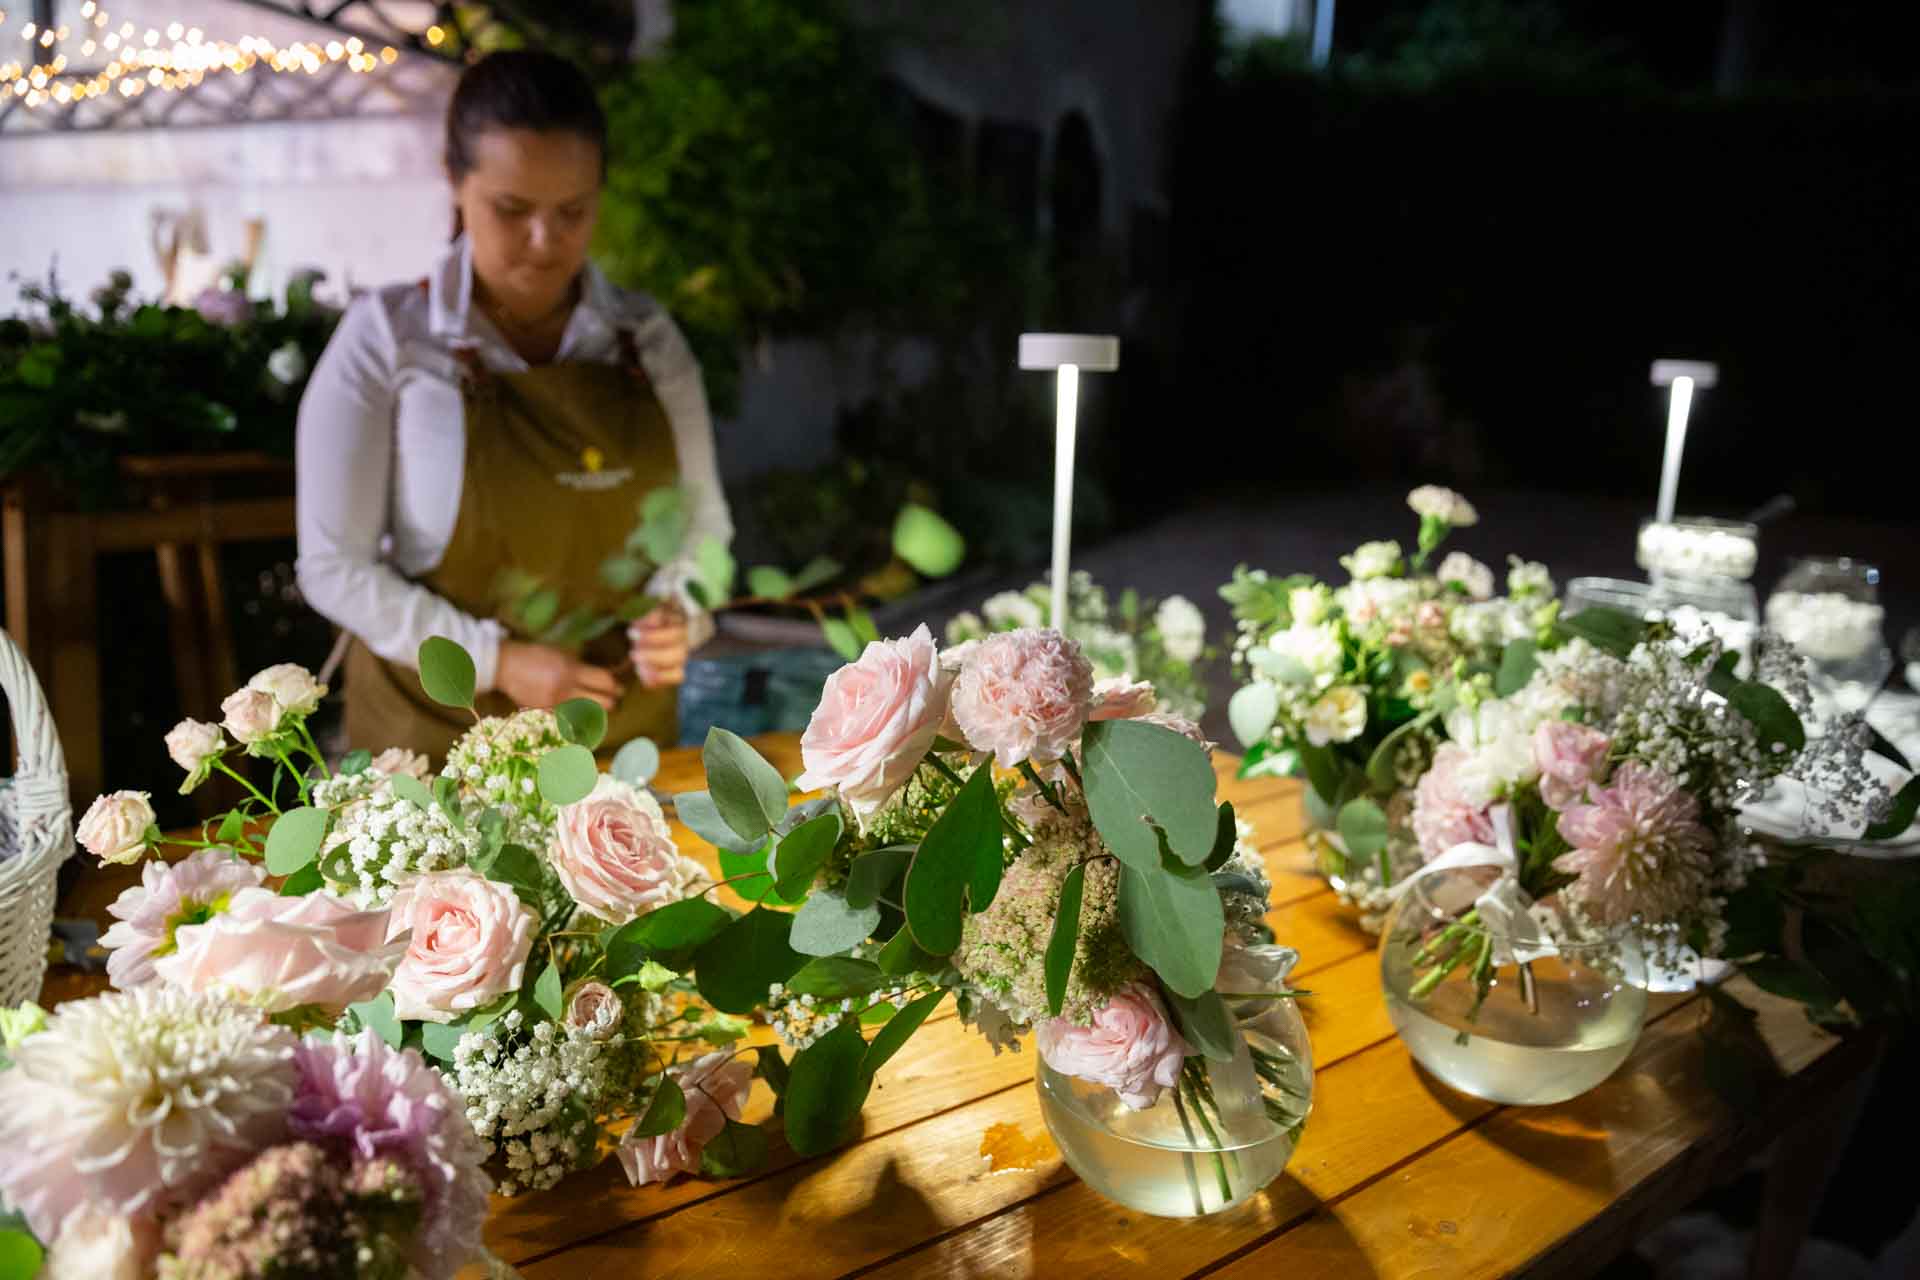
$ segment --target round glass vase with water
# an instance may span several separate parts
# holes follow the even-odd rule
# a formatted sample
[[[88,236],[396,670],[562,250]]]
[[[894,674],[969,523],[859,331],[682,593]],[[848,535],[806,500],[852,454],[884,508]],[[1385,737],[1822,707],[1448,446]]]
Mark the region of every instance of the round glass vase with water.
[[[1293,999],[1238,1002],[1236,1052],[1230,1063],[1191,1057],[1178,1085],[1164,1090],[1150,1107],[1131,1109],[1112,1089],[1054,1071],[1037,1053],[1036,1081],[1043,1117],[1066,1162],[1085,1183],[1110,1200],[1149,1215],[1180,1218],[1217,1214],[1252,1197],[1278,1177],[1293,1154],[1311,1106],[1313,1085],[1312,1057],[1305,1026]]]
[[[1393,901],[1392,888],[1417,870],[1423,862],[1411,825],[1413,793],[1410,787],[1376,792],[1368,796],[1388,819],[1386,846],[1366,856],[1355,856],[1338,830],[1337,815],[1325,808],[1309,785],[1304,791],[1303,812],[1307,826],[1302,838],[1313,858],[1316,870],[1328,883],[1341,903],[1357,911],[1360,925],[1370,934],[1378,935]]]
[[[1542,936],[1518,941],[1482,926],[1471,912],[1496,878],[1491,868],[1460,868],[1420,877],[1408,887],[1388,920],[1379,951],[1387,1007],[1397,1033],[1416,1061],[1449,1086],[1485,1100],[1512,1105],[1547,1105],[1576,1097],[1601,1083],[1626,1060],[1642,1032],[1647,1004],[1645,960],[1631,933],[1585,929],[1544,904],[1533,909]]]

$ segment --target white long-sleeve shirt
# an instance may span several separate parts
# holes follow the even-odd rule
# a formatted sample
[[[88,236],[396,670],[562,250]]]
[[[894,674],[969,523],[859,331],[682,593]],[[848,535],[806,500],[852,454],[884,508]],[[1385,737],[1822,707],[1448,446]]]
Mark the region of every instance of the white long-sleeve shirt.
[[[529,367],[472,302],[471,249],[461,236],[435,265],[424,290],[417,284],[393,285],[352,302],[315,368],[299,409],[296,446],[297,580],[308,604],[386,659],[412,667],[421,641],[435,633],[454,639],[473,655],[480,689],[493,688],[504,627],[496,621],[472,616],[413,580],[440,565],[462,504],[465,428],[458,351],[472,348],[488,369],[506,374]],[[590,263],[555,361],[618,363],[622,328],[632,330],[642,364],[671,425],[689,521],[685,556],[662,568],[649,584],[649,593],[682,601],[696,645],[711,633],[711,622],[685,591],[693,550],[709,535],[730,542],[733,527],[716,468],[711,422],[700,367],[668,313],[646,294],[617,289]]]

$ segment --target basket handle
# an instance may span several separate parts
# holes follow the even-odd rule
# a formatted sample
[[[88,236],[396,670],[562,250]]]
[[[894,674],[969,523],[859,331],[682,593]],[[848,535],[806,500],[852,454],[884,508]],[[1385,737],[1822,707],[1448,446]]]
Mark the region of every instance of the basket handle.
[[[26,658],[10,634],[0,628],[0,689],[6,694],[21,760],[15,785],[26,785],[32,793],[30,806],[43,812],[53,809],[53,798],[56,794],[61,818],[72,816],[66,765],[52,713],[41,685]]]

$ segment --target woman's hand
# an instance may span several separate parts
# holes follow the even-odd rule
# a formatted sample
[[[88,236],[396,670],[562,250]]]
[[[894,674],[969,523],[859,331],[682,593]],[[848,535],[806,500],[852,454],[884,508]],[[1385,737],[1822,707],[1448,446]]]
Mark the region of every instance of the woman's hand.
[[[683,683],[689,648],[689,634],[685,615],[677,605],[668,604],[654,610],[630,625],[628,633],[633,664],[643,686],[649,688],[676,686]]]
[[[501,646],[496,669],[496,686],[519,707],[550,708],[572,698],[588,698],[611,711],[622,692],[611,671],[588,664],[555,647],[507,640]]]

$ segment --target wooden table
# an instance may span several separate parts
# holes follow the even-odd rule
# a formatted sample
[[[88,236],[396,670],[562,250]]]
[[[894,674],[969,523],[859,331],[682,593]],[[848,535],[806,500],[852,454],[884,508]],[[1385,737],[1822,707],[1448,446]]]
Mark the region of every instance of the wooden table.
[[[1760,1012],[1759,1029],[1791,1078],[1761,1108],[1735,1116],[1707,1088],[1699,1036],[1704,997],[1654,996],[1645,1033],[1629,1062],[1600,1088],[1559,1107],[1505,1108],[1455,1093],[1416,1067],[1393,1034],[1379,993],[1375,949],[1308,868],[1297,783],[1231,781],[1232,760],[1221,760],[1222,791],[1253,824],[1273,875],[1275,934],[1304,955],[1294,980],[1316,993],[1304,1003],[1318,1067],[1314,1111],[1288,1171],[1248,1204],[1199,1222],[1147,1217],[1099,1197],[1067,1170],[1042,1123],[1033,1082],[1033,1049],[997,1056],[944,1006],[879,1075],[855,1142],[828,1157],[800,1161],[776,1141],[772,1162],[756,1176],[728,1182],[682,1178],[667,1186],[630,1187],[613,1159],[550,1192],[495,1202],[489,1245],[530,1280],[558,1277],[1049,1277],[1366,1277],[1576,1276],[1590,1274],[1773,1140],[1798,1144],[1813,1158],[1873,1058],[1870,1038],[1843,1040],[1812,1027],[1797,1008],[1736,979],[1733,994]],[[1823,1170],[1812,1158],[1780,1163],[1812,1183],[1776,1180],[1767,1191],[1772,1230],[1757,1251],[1756,1275],[1787,1274]],[[669,751],[658,785],[670,792],[701,786],[697,752]],[[795,740],[785,735],[759,743],[789,777],[799,769]],[[758,1081],[745,1118],[766,1120],[772,1098]],[[683,849],[713,865],[715,851],[680,829]]]

